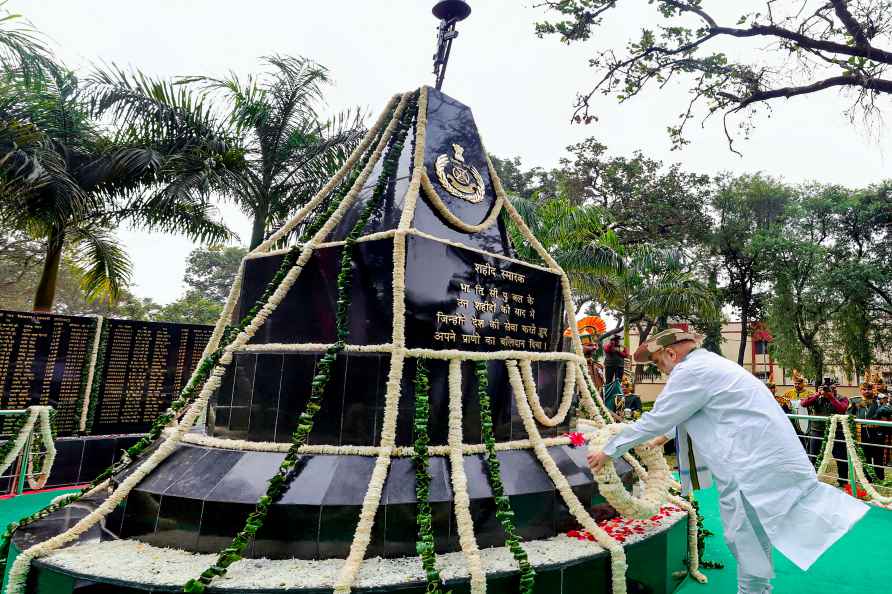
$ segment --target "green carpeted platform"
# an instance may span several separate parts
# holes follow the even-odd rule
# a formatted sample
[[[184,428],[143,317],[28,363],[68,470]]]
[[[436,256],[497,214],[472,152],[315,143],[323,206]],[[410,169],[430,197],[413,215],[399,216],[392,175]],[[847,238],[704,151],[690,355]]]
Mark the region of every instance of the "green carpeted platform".
[[[851,532],[838,542],[807,572],[802,572],[775,550],[775,566],[777,575],[773,583],[776,594],[871,594],[892,594],[892,511],[872,508],[863,520],[857,524]],[[676,594],[734,594],[736,590],[736,565],[723,540],[718,508],[717,491],[713,488],[697,492],[706,527],[717,534],[707,540],[706,559],[724,562],[726,566],[723,570],[706,570],[709,584],[701,585],[688,578],[676,589]],[[55,491],[0,500],[0,527],[38,509],[66,491]]]
[[[8,524],[34,512],[49,504],[55,498],[61,495],[72,492],[72,490],[54,490],[33,494],[28,494],[7,499],[0,500],[0,527],[5,528]]]
[[[805,573],[775,550],[774,557],[776,576],[773,583],[775,594],[892,594],[892,511],[872,507],[866,516],[844,537],[837,542]],[[710,583],[702,585],[687,577],[675,594],[736,594],[736,563],[724,542],[719,514],[717,489],[713,488],[696,492],[706,528],[716,533],[706,541],[705,559],[725,563],[723,570],[705,570]]]
[[[73,490],[54,490],[39,493],[23,495],[6,499],[0,500],[0,530],[3,530],[10,523],[18,520],[48,505],[54,498],[67,493],[73,492]],[[5,591],[6,583],[6,576],[4,572],[2,583],[2,591]]]

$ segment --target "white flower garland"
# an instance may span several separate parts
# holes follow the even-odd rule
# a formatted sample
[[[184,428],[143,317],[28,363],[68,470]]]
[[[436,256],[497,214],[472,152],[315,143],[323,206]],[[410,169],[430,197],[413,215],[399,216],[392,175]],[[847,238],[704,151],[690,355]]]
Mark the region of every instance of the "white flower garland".
[[[48,475],[56,455],[56,447],[53,441],[53,433],[49,426],[50,406],[28,406],[28,417],[12,443],[12,447],[0,463],[0,474],[5,473],[22,452],[26,442],[33,432],[39,418],[41,422],[41,437],[46,444],[47,454],[40,473]],[[24,461],[30,473],[30,460]],[[46,484],[46,477],[42,480]],[[43,423],[45,417],[47,423]],[[42,431],[45,425],[46,431]]]
[[[501,351],[487,352],[475,352],[454,350],[408,349],[404,351],[407,356],[427,359],[448,360],[459,359],[469,361],[484,361],[518,359],[533,361],[577,361],[577,356],[572,353],[560,352]]]
[[[416,208],[424,171],[424,157],[426,146],[428,95],[428,86],[422,86],[419,91],[418,112],[415,130],[415,148],[412,177],[404,201],[403,208],[397,230],[405,231],[411,228]]]
[[[553,427],[563,423],[570,408],[576,388],[576,376],[575,365],[571,362],[566,363],[565,368],[564,389],[559,407],[554,417],[549,418],[543,409],[536,389],[536,385],[532,370],[531,361],[527,359],[520,359],[520,366],[524,385],[527,397],[535,418],[542,426]]]
[[[239,348],[237,352],[250,353],[281,352],[299,352],[322,353],[334,345],[321,343],[265,343],[261,344],[248,344]],[[389,353],[393,352],[394,348],[392,344],[380,344],[378,345],[345,345],[344,351],[348,352],[367,353]]]
[[[194,433],[186,433],[182,439],[182,443],[218,449],[276,453],[286,453],[290,447],[289,442],[261,442],[220,438]],[[342,446],[319,444],[308,444],[299,448],[298,453],[302,455],[342,455],[376,457],[382,453],[382,446]],[[495,443],[496,451],[532,450],[533,444],[527,439]],[[414,446],[399,446],[390,448],[390,456],[395,457],[414,457]],[[462,444],[463,455],[474,455],[486,453],[486,444]],[[568,437],[543,438],[543,443],[548,447],[562,445],[572,445],[572,440]],[[449,456],[452,447],[448,446],[429,446],[428,451],[430,456]],[[590,434],[584,436],[587,443],[595,436]]]
[[[387,121],[387,116],[390,110],[398,100],[404,103],[407,98],[406,94],[392,96],[388,102],[378,119],[359,144],[341,168],[329,182],[302,208],[284,225],[256,248],[251,253],[262,253],[266,252],[300,223],[335,189],[355,166],[363,154],[369,147],[381,128]],[[391,123],[400,119],[395,113]]]
[[[96,327],[93,340],[88,368],[88,373],[84,387],[84,395],[79,418],[79,431],[83,432],[86,431],[86,423],[97,361],[101,337],[101,332],[104,319],[102,316],[96,316]]]
[[[675,505],[687,512],[688,518],[688,573],[701,584],[707,583],[708,579],[699,569],[698,530],[697,514],[692,504],[682,497],[671,495],[669,499]]]
[[[399,225],[393,239],[393,258],[392,305],[393,311],[392,350],[385,400],[385,408],[381,439],[381,450],[378,456],[360,514],[360,519],[355,532],[347,559],[337,577],[334,590],[335,594],[349,594],[360,569],[371,539],[371,533],[390,463],[391,452],[395,444],[397,416],[405,357],[405,288],[406,236],[405,231],[411,224],[420,183],[420,176],[424,166],[423,161],[427,120],[427,87],[421,87],[419,94],[416,122],[415,153],[414,168]],[[411,94],[406,93],[394,115],[391,126],[395,126]]]
[[[37,409],[40,422],[40,432],[41,442],[45,450],[45,454],[41,466],[40,471],[35,475],[33,471],[33,456],[29,456],[27,462],[27,470],[26,474],[29,485],[33,490],[39,490],[45,487],[51,472],[56,456],[56,452],[50,420],[51,407],[47,406],[31,407]]]
[[[883,507],[892,503],[892,497],[887,497],[880,494],[868,479],[864,470],[863,465],[857,451],[848,421],[845,415],[835,416],[837,420],[842,420],[842,424],[849,460],[853,467],[857,481],[861,483],[870,499]],[[830,443],[826,449],[831,450]],[[835,431],[830,435],[835,435]]]
[[[576,496],[566,478],[551,457],[543,443],[530,407],[525,395],[521,375],[516,362],[509,360],[506,364],[518,412],[530,439],[534,446],[534,452],[562,497],[572,515],[596,540],[600,545],[611,553],[612,594],[627,594],[625,576],[627,567],[625,552],[621,544],[612,537],[597,524]]]
[[[470,577],[470,594],[484,594],[487,587],[486,578],[473,528],[473,523],[469,508],[470,502],[466,476],[463,465],[464,459],[462,452],[462,411],[461,360],[450,360],[448,377],[449,395],[448,440],[450,447],[450,474],[453,491],[453,500],[459,541],[468,565]]]
[[[599,491],[621,515],[638,519],[645,519],[654,516],[663,504],[668,502],[670,495],[669,490],[671,482],[670,471],[662,452],[662,448],[655,448],[642,445],[635,448],[646,470],[646,479],[643,480],[644,490],[640,497],[634,497],[627,491],[620,478],[613,463],[606,464],[593,473],[599,485]],[[609,424],[597,431],[589,446],[590,453],[601,453],[610,439],[622,431],[628,425],[624,424]]]
[[[484,230],[490,227],[497,221],[503,205],[504,201],[502,197],[497,195],[496,200],[489,213],[479,224],[470,224],[466,223],[454,215],[448,208],[437,193],[430,180],[427,174],[423,173],[421,179],[422,188],[429,203],[433,206],[435,211],[445,220],[454,227],[465,233],[476,233]]]
[[[817,476],[820,481],[835,487],[838,485],[836,463],[833,457],[833,449],[839,415],[831,415],[828,420],[829,426],[827,434],[827,442],[824,449],[822,459],[817,472]]]
[[[358,243],[390,238],[396,233],[395,229],[385,230],[358,237],[354,242]],[[245,259],[249,260],[262,258],[270,256],[285,255],[291,250],[291,246],[287,247],[264,252],[252,252],[246,255]],[[321,248],[338,247],[342,246],[346,244],[345,240],[323,242],[316,245],[317,249]],[[300,245],[299,242],[294,245]]]

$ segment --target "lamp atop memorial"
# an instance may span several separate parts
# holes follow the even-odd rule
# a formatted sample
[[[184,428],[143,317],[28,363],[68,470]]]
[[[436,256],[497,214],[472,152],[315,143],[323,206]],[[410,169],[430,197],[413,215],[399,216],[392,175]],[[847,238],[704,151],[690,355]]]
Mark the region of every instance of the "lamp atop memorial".
[[[441,20],[438,31],[437,51],[434,56],[435,88],[441,90],[451,50],[452,42],[458,35],[454,25],[470,16],[471,7],[463,0],[440,0],[432,10],[433,15]]]

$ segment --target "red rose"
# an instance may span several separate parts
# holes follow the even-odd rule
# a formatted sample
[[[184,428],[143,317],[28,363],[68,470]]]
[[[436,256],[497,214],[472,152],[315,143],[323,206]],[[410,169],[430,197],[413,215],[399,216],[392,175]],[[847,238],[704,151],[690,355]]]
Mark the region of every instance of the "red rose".
[[[571,445],[574,447],[580,447],[586,445],[586,439],[584,435],[580,432],[571,432],[565,434],[570,440]]]

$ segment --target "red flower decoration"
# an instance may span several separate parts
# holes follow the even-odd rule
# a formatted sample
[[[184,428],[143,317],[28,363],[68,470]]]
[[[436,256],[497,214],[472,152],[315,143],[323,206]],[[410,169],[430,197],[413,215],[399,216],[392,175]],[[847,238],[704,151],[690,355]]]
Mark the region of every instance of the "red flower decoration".
[[[859,486],[857,490],[857,497],[860,499],[867,500],[867,492]],[[844,491],[849,495],[852,495],[852,492],[850,484],[846,484],[844,487]]]
[[[580,447],[586,445],[586,439],[583,433],[579,432],[571,432],[569,433],[565,433],[565,436],[569,437],[572,447]]]

